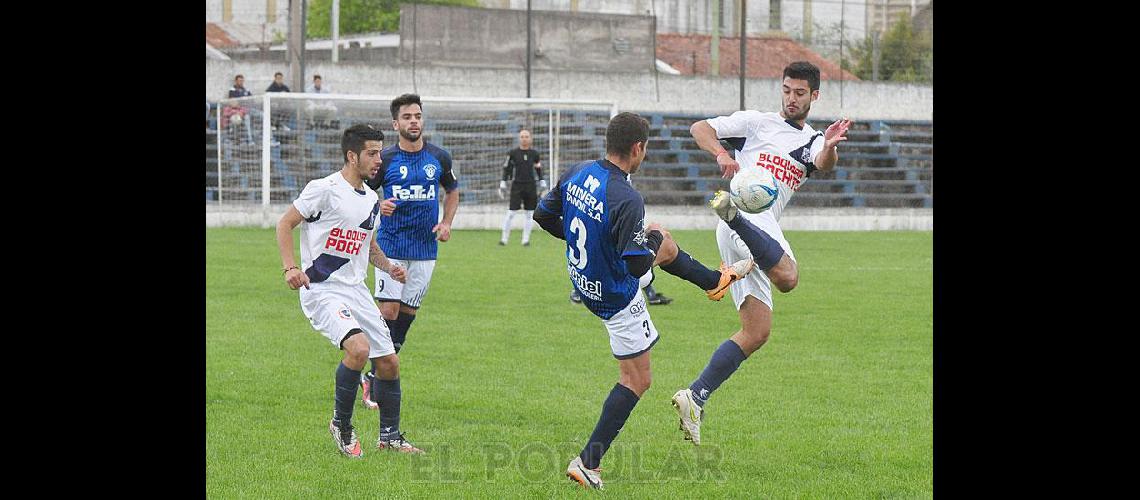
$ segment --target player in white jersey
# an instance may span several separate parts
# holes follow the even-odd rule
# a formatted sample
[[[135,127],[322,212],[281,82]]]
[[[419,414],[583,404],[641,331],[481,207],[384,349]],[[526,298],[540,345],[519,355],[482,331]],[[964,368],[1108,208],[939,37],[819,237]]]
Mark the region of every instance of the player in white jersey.
[[[329,430],[340,453],[352,458],[361,458],[362,451],[352,424],[352,413],[361,371],[370,357],[379,368],[377,377],[384,405],[380,413],[380,437],[377,448],[416,453],[423,453],[407,442],[399,431],[400,401],[399,364],[389,331],[364,282],[369,263],[401,282],[405,281],[405,270],[388,259],[373,237],[380,206],[378,195],[363,184],[379,170],[383,138],[383,132],[368,125],[356,125],[345,130],[342,139],[342,155],[345,162],[341,171],[309,182],[277,224],[276,237],[284,269],[284,278],[290,289],[299,290],[301,309],[314,328],[345,353],[335,372],[335,407]],[[301,224],[301,268],[295,264],[292,230]]]
[[[673,405],[677,409],[684,438],[699,446],[701,414],[710,395],[739,367],[742,362],[765,343],[770,334],[772,305],[771,284],[786,294],[798,284],[798,270],[794,256],[778,224],[783,209],[799,187],[814,170],[831,170],[838,159],[836,147],[845,137],[850,121],[842,119],[834,122],[821,134],[805,123],[812,104],[819,96],[820,70],[809,62],[792,62],[784,69],[782,84],[782,110],[778,113],[747,110],[694,123],[690,130],[699,147],[715,156],[725,178],[730,178],[740,169],[763,168],[770,170],[778,182],[779,194],[772,208],[758,214],[743,213],[733,206],[726,192],[718,191],[709,203],[721,219],[716,230],[718,246],[723,260],[730,262],[751,256],[759,270],[732,284],[730,288],[743,327],[716,349],[702,373],[688,388],[679,390],[673,397]],[[737,146],[738,151],[734,160],[720,145],[722,138]]]

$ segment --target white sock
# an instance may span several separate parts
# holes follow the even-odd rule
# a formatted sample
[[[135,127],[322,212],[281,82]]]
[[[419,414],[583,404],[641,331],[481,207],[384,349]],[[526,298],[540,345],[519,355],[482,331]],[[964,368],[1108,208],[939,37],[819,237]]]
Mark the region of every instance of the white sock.
[[[502,231],[501,242],[505,243],[509,240],[509,236],[511,227],[511,222],[514,215],[516,211],[508,210],[503,226]]]
[[[529,242],[531,232],[533,225],[533,210],[529,210],[525,212],[525,216],[522,240],[524,244]]]

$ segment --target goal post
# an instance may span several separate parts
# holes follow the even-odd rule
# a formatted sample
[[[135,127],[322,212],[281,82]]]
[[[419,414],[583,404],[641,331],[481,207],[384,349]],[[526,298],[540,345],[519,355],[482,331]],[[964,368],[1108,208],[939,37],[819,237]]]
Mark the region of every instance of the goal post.
[[[390,103],[396,96],[292,93],[268,93],[258,96],[221,100],[217,112],[217,169],[217,180],[216,198],[206,203],[261,205],[291,203],[308,181],[329,175],[342,167],[341,136],[345,128],[360,123],[372,124],[385,133],[385,148],[398,143],[398,133],[392,126]],[[605,128],[618,110],[616,102],[564,99],[445,97],[422,96],[424,121],[423,139],[450,152],[462,194],[461,205],[501,203],[497,190],[509,150],[518,146],[518,131],[525,128],[531,131],[533,149],[542,152],[543,175],[553,187],[560,167],[604,156]]]

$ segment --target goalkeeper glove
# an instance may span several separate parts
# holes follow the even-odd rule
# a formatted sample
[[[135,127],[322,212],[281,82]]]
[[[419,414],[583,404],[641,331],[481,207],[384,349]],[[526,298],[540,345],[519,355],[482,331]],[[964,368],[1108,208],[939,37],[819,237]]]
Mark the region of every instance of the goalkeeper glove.
[[[545,191],[548,187],[547,180],[543,179],[539,181],[539,185],[540,191]]]
[[[500,199],[505,198],[505,193],[507,189],[507,181],[501,179],[498,192]]]

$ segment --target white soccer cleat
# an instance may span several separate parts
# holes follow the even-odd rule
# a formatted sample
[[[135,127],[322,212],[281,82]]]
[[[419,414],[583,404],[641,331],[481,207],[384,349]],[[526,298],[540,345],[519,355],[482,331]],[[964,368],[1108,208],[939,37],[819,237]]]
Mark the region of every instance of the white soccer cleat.
[[[417,454],[424,454],[424,451],[414,446],[405,439],[403,432],[395,439],[386,440],[382,438],[378,438],[376,446],[380,450],[388,450],[402,453]]]
[[[580,457],[574,458],[569,464],[566,473],[569,479],[577,482],[584,488],[604,489],[600,474],[601,468],[595,469],[589,469],[584,466]]]
[[[703,408],[694,401],[692,397],[692,391],[687,388],[677,391],[672,398],[672,406],[678,411],[680,423],[679,429],[684,433],[684,439],[692,441],[694,445],[700,445],[700,427]]]
[[[710,200],[708,204],[719,217],[726,222],[729,222],[735,218],[738,210],[734,205],[731,200],[729,192],[721,190],[718,190]]]
[[[350,458],[362,458],[363,454],[362,449],[356,435],[355,430],[350,427],[344,433],[335,419],[330,420],[329,429],[338,451],[343,455]]]

